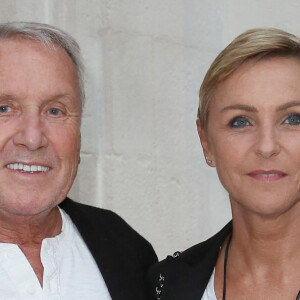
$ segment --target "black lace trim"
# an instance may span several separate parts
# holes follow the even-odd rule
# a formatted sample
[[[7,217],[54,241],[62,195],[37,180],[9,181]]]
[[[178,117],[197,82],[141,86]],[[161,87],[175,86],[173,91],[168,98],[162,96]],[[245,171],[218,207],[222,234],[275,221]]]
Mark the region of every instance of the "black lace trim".
[[[158,285],[156,287],[156,298],[157,300],[161,300],[161,297],[162,289],[164,285],[164,281],[165,279],[163,275],[161,273],[159,276]]]
[[[156,300],[161,300],[162,291],[164,286],[165,277],[160,273],[159,275],[158,284],[155,289],[156,295]],[[174,258],[175,258],[179,257],[181,253],[180,251],[176,251],[172,256]]]

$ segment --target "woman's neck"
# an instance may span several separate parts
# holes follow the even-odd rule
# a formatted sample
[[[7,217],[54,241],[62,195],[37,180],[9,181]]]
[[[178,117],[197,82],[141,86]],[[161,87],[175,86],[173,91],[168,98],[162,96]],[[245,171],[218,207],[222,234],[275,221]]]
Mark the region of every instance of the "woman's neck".
[[[264,299],[267,294],[270,299],[281,299],[294,300],[300,288],[300,211],[294,209],[277,216],[260,216],[257,214],[235,210],[233,208],[233,229],[232,240],[229,249],[227,271],[227,283],[228,299],[240,299],[244,297],[247,299]],[[216,265],[216,275],[215,286],[217,295],[221,300],[220,293],[223,287],[224,245],[220,252],[219,258]]]
[[[239,257],[250,266],[251,265],[257,264],[261,267],[262,265],[266,266],[270,265],[273,269],[276,264],[278,268],[281,265],[286,266],[286,263],[294,257],[300,262],[299,256],[300,242],[300,204],[299,207],[295,207],[280,215],[274,216],[262,216],[255,213],[244,212],[243,210],[233,210],[233,225],[232,252],[239,252]]]

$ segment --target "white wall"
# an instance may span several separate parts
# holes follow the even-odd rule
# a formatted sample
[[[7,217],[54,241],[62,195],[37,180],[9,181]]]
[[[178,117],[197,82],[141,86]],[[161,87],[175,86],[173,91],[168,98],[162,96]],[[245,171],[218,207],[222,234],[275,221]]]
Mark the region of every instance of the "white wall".
[[[230,213],[227,196],[219,184],[214,170],[205,165],[195,126],[198,90],[202,79],[214,57],[238,34],[251,27],[274,26],[300,35],[300,0],[275,0],[134,0],[0,0],[0,22],[20,20],[42,22],[58,26],[73,35],[81,45],[86,65],[87,99],[82,128],[82,160],[78,176],[70,194],[72,198],[82,202],[114,210],[152,243],[160,258],[176,250],[182,250],[208,237],[222,227],[230,218]]]

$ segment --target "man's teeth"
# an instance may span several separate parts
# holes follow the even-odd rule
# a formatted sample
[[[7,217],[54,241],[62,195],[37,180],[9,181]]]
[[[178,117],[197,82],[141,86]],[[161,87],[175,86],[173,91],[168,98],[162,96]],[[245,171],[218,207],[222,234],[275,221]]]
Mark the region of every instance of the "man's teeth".
[[[50,168],[48,167],[37,165],[28,165],[20,163],[16,163],[12,164],[5,165],[8,169],[19,170],[26,172],[45,172],[49,171]]]

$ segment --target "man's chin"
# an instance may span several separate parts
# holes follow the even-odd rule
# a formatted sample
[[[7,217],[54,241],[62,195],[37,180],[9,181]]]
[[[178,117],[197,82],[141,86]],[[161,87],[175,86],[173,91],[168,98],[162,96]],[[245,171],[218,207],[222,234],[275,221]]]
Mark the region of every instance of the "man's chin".
[[[19,197],[17,201],[4,201],[6,202],[0,200],[0,214],[8,214],[16,216],[24,217],[29,216],[27,217],[35,216],[41,214],[46,214],[48,213],[58,205],[61,201],[57,201],[56,199],[44,199],[44,201],[42,201],[37,197],[36,199],[32,198],[28,199],[23,197],[24,198],[20,198]]]

